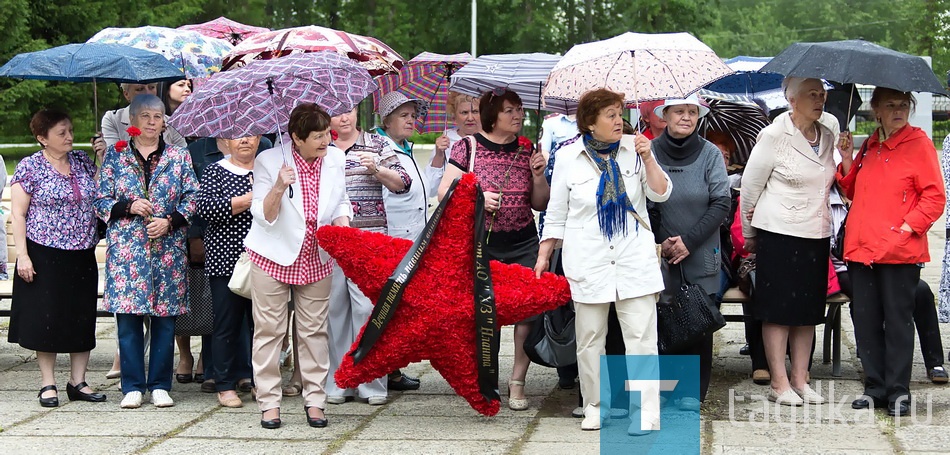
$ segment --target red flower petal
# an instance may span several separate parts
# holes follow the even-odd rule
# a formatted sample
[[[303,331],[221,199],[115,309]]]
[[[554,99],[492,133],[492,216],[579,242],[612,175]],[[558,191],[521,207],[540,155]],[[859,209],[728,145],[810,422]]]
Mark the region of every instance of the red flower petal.
[[[134,126],[130,126],[126,131],[131,137],[135,137],[141,135],[141,130]]]

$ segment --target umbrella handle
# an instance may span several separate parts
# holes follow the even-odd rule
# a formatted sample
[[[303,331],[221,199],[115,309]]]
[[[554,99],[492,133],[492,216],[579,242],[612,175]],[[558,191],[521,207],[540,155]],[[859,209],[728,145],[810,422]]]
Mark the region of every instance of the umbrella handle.
[[[276,122],[277,128],[278,139],[280,143],[282,156],[284,166],[289,164],[284,153],[284,143],[279,121]],[[268,88],[268,90],[271,95],[275,95],[275,92],[273,79],[269,78],[266,81]],[[288,197],[292,199],[294,194],[292,186],[288,186]],[[275,107],[280,104],[275,103]]]

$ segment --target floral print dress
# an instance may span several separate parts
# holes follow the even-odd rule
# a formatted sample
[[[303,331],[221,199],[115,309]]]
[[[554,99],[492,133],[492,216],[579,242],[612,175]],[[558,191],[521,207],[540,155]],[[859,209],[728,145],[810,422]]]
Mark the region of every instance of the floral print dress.
[[[124,314],[151,315],[161,317],[181,315],[188,311],[187,285],[186,278],[187,262],[185,246],[187,227],[173,228],[169,234],[149,240],[146,229],[147,219],[139,216],[111,219],[113,205],[121,201],[133,201],[140,198],[148,199],[153,206],[154,216],[163,218],[177,212],[190,220],[195,213],[198,184],[188,151],[178,146],[166,145],[146,187],[144,170],[137,160],[130,146],[118,152],[114,146],[109,147],[101,169],[95,207],[97,215],[108,223],[106,273],[104,304],[106,311]]]

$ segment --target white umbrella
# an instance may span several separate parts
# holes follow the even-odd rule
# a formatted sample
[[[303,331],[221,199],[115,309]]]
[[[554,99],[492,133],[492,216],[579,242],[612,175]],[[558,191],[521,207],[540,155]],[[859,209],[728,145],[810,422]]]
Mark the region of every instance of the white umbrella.
[[[573,113],[582,94],[592,89],[605,88],[624,95],[625,103],[631,107],[642,101],[672,98],[683,98],[695,92],[707,84],[734,72],[706,45],[688,33],[644,34],[628,32],[606,40],[577,45],[570,49],[551,71],[543,94],[545,109],[565,113]]]

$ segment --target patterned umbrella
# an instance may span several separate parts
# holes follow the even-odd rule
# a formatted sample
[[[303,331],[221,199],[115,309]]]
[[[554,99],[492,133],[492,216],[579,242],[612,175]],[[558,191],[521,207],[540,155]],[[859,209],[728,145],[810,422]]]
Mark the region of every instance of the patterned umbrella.
[[[380,87],[373,95],[374,107],[378,110],[380,98],[387,93],[398,90],[409,97],[423,100],[428,103],[428,113],[417,120],[417,128],[421,133],[440,132],[446,128],[447,120],[447,105],[449,81],[449,77],[457,70],[472,60],[472,55],[465,53],[448,55],[424,52],[411,59],[398,73],[385,74],[376,80]]]
[[[735,143],[737,148],[731,157],[732,164],[742,166],[746,163],[760,131],[771,123],[759,105],[746,95],[726,94],[705,90],[700,90],[699,95],[709,106],[709,113],[700,119],[698,130],[704,134],[708,131],[713,130],[728,133]]]
[[[551,71],[544,93],[546,109],[564,113],[572,113],[576,108],[576,104],[582,94],[592,89],[605,88],[624,94],[626,104],[631,107],[642,101],[672,98],[683,98],[712,82],[734,72],[706,45],[688,33],[644,34],[628,32],[606,40],[577,45],[570,49]]]
[[[86,42],[116,43],[160,53],[182,70],[188,79],[207,77],[216,72],[220,71],[223,57],[232,49],[231,45],[225,41],[207,37],[193,31],[181,30],[151,26],[145,26],[136,28],[106,28],[95,35]]]
[[[555,55],[542,53],[531,53],[529,54],[503,54],[479,56],[451,76],[451,83],[449,90],[477,97],[495,88],[506,88],[520,95],[525,109],[541,109],[540,97],[544,83],[551,69],[561,58]]]
[[[359,63],[374,76],[398,71],[405,63],[403,58],[391,48],[375,38],[352,34],[328,28],[316,26],[305,26],[279,30],[257,34],[244,40],[224,59],[224,70],[247,64],[254,60],[270,59],[300,52],[334,51],[350,58]]]
[[[273,60],[255,61],[243,68],[215,74],[182,103],[169,120],[169,124],[185,136],[216,137],[232,138],[277,132],[286,127],[292,109],[302,103],[315,103],[333,116],[349,111],[378,88],[367,71],[350,60],[333,52],[319,52],[293,55]]]
[[[214,20],[198,24],[184,25],[177,28],[180,30],[188,30],[197,32],[205,36],[229,41],[232,45],[236,45],[250,36],[256,34],[271,31],[267,28],[247,25],[234,21],[222,16]]]

